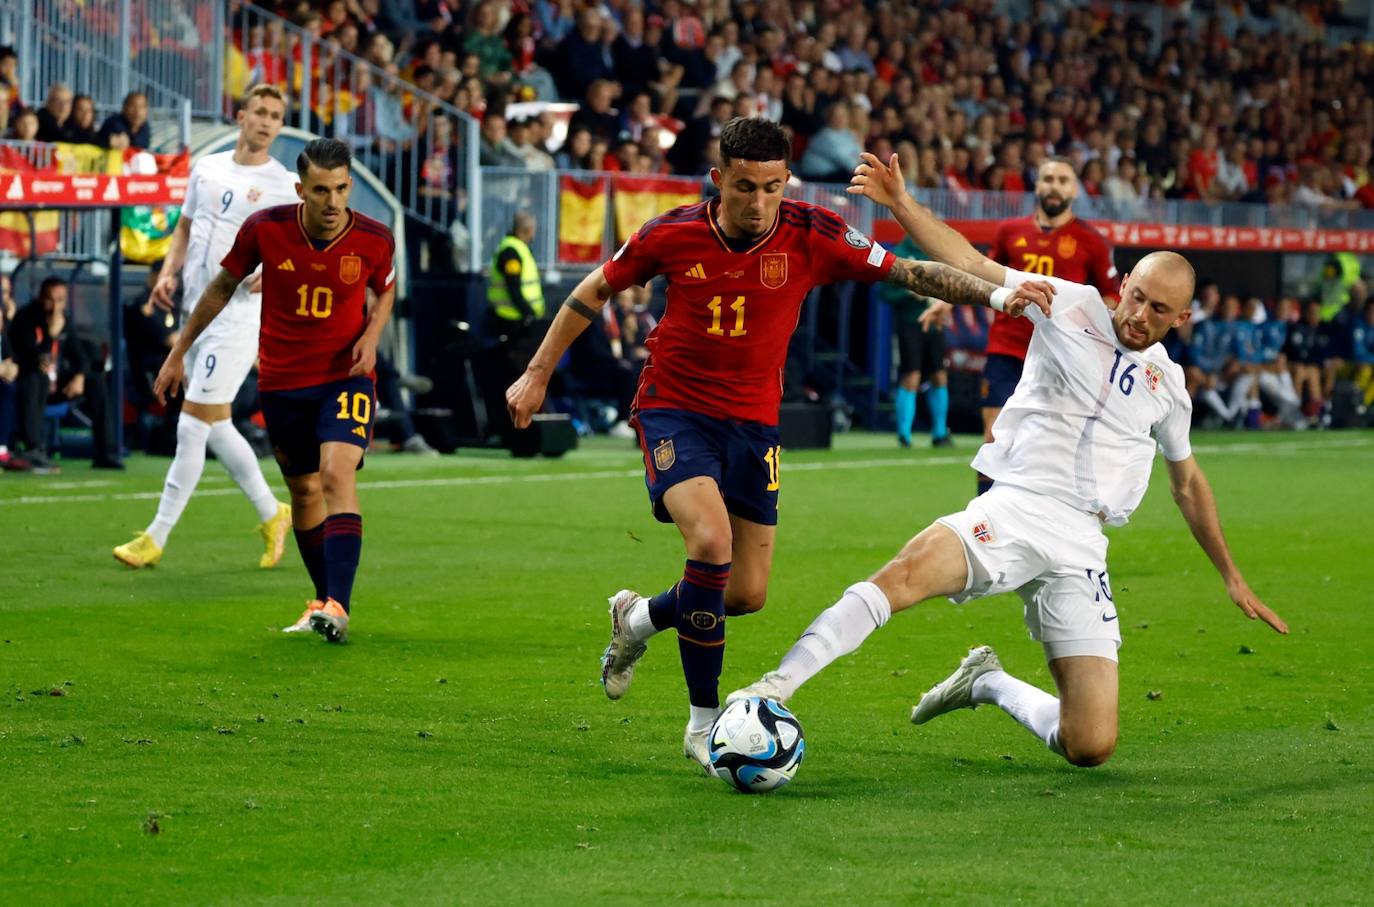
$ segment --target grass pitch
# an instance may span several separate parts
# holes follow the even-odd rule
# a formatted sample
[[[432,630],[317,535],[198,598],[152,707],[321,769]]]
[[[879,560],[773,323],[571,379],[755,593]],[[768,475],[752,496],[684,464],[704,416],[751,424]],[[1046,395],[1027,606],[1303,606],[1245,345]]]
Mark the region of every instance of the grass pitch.
[[[910,705],[974,643],[992,643],[1011,672],[1049,688],[1040,648],[1026,638],[1014,595],[957,608],[937,601],[902,615],[802,690],[791,703],[806,730],[809,754],[794,783],[771,796],[742,796],[695,772],[679,753],[686,708],[675,644],[654,642],[626,699],[608,703],[597,682],[607,595],[627,584],[652,594],[681,574],[677,532],[650,519],[634,450],[598,442],[556,462],[471,454],[428,461],[376,454],[362,474],[365,539],[349,645],[276,632],[297,616],[308,589],[293,545],[277,570],[259,572],[252,511],[214,462],[157,569],[128,572],[109,553],[152,516],[167,460],[134,459],[127,474],[92,473],[72,464],[59,477],[0,476],[0,902],[650,903],[742,899],[752,903],[1362,903],[1374,886],[1374,636],[1369,619],[1374,573],[1374,434],[1293,435],[1194,435],[1233,548],[1253,587],[1293,628],[1287,639],[1242,618],[1173,507],[1162,470],[1131,526],[1111,533],[1110,569],[1123,629],[1120,749],[1104,768],[1071,769],[995,708],[955,714],[918,729],[906,722]],[[870,574],[913,533],[970,498],[972,438],[950,453],[898,452],[886,436],[840,436],[835,451],[789,453],[783,466],[782,521],[768,608],[731,624],[722,691],[755,679],[848,584]]]

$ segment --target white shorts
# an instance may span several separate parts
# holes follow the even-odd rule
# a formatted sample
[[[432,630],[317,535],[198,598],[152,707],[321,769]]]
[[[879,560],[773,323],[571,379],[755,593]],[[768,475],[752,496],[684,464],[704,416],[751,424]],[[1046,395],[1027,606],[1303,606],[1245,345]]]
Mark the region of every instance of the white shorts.
[[[1108,543],[1098,518],[1044,495],[1000,483],[970,502],[966,510],[936,520],[956,533],[963,545],[969,570],[966,588],[951,599],[955,604],[1016,589],[1024,603],[1024,621],[1032,639],[1042,642],[1048,659],[1091,654],[1116,661],[1121,641],[1117,612],[1111,595],[1106,559]]]
[[[254,324],[240,325],[231,323],[223,326],[215,325],[200,336],[187,352],[184,362],[187,384],[185,401],[203,404],[231,404],[256,360],[258,349],[258,330]]]

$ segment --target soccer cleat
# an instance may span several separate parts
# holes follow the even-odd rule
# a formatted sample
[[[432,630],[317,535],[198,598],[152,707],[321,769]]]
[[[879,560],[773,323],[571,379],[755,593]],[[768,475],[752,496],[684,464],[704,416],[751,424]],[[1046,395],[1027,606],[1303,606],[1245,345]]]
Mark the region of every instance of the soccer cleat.
[[[911,712],[911,721],[915,724],[923,724],[940,715],[958,709],[975,707],[972,698],[972,686],[975,679],[986,672],[1003,670],[1000,661],[991,647],[983,646],[970,649],[969,653],[951,675],[927,691]]]
[[[951,434],[946,434],[941,436],[932,438],[931,446],[935,448],[950,447],[955,447]]]
[[[312,630],[311,618],[314,613],[324,608],[324,602],[317,600],[311,600],[306,602],[306,607],[304,611],[295,623],[282,628],[283,633],[297,633]]]
[[[290,505],[279,502],[276,515],[260,524],[258,530],[264,541],[265,549],[259,563],[260,568],[272,568],[279,562],[282,556],[286,538],[292,527],[292,513]]]
[[[775,701],[781,705],[785,703],[785,697],[779,684],[783,677],[779,671],[769,671],[755,683],[730,693],[726,698],[727,705],[732,704],[737,701],[754,697]]]
[[[139,531],[131,542],[116,546],[113,550],[114,557],[131,568],[139,568],[153,566],[159,562],[164,551],[147,532]]]
[[[708,775],[712,774],[712,768],[709,751],[709,743],[710,727],[697,731],[693,731],[689,723],[684,735],[683,748],[684,756],[698,763]]]
[[[631,638],[628,631],[627,611],[643,597],[633,590],[623,589],[609,599],[609,610],[612,627],[611,641],[603,653],[601,682],[608,698],[616,701],[625,694],[633,678],[635,665],[646,651],[646,645]]]
[[[316,632],[324,636],[327,641],[335,643],[342,643],[346,641],[348,633],[349,615],[340,604],[329,598],[320,609],[313,611],[310,615],[310,626]]]

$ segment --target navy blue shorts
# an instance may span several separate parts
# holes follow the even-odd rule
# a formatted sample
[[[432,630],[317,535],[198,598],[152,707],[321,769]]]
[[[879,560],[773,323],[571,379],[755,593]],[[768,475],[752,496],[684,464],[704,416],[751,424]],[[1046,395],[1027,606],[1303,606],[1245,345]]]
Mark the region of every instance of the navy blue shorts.
[[[983,376],[983,393],[982,406],[986,408],[1002,408],[1013,393],[1021,377],[1024,365],[1024,361],[1015,357],[1001,354],[989,354],[986,358]]]
[[[374,381],[366,375],[303,388],[279,391],[263,391],[261,395],[262,409],[269,438],[284,477],[306,475],[319,471],[321,444],[328,442],[350,443],[367,450],[375,421],[376,399]]]
[[[646,469],[646,484],[655,517],[661,522],[674,522],[661,501],[666,490],[688,479],[705,476],[714,480],[720,490],[728,512],[748,521],[771,526],[777,523],[779,479],[780,434],[776,426],[721,419],[681,410],[656,408],[638,411],[631,422],[638,434]]]

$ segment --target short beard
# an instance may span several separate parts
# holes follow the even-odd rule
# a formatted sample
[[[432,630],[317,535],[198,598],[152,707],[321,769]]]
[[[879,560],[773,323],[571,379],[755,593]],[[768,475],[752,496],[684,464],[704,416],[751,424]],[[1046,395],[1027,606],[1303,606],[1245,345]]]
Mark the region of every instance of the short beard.
[[[1052,218],[1058,217],[1071,207],[1071,200],[1066,200],[1054,201],[1047,197],[1042,197],[1038,199],[1040,209],[1047,217]]]

